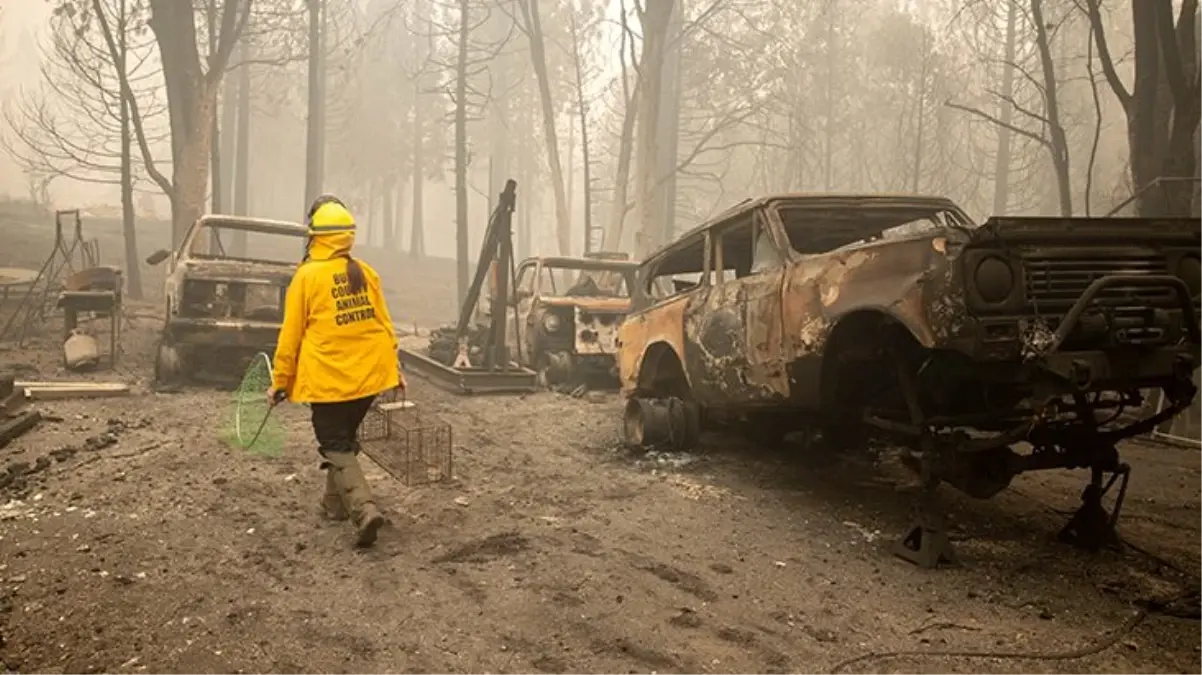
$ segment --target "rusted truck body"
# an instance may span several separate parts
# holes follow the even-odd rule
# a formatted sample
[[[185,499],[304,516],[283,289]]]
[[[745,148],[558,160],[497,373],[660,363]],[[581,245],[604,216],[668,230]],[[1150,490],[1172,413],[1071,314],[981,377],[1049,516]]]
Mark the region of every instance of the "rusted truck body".
[[[1199,364],[1199,225],[1197,219],[1065,218],[994,218],[978,226],[954,203],[941,197],[877,195],[777,195],[746,201],[645,259],[633,292],[633,308],[620,332],[620,379],[626,404],[625,434],[632,446],[667,442],[681,449],[693,446],[707,423],[735,417],[768,437],[794,431],[814,432],[833,451],[861,445],[872,435],[908,448],[907,457],[932,486],[942,480],[983,499],[1005,488],[1017,473],[1043,468],[1086,467],[1093,469],[1090,492],[1100,496],[1102,472],[1127,475],[1114,443],[1144,431],[1188,405],[1196,393],[1190,376]],[[1115,427],[1101,422],[1136,404],[1145,389],[1162,389],[1169,403],[1157,418]],[[934,533],[924,555],[951,556]],[[1028,441],[1035,450],[1021,455],[1013,446]]]
[[[579,377],[594,375],[606,375],[617,379],[617,331],[630,307],[630,289],[633,285],[637,263],[608,257],[586,257],[543,256],[526,259],[517,268],[511,303],[516,309],[517,320],[508,324],[509,344],[516,345],[520,363],[537,371],[545,386],[565,384]]]
[[[248,358],[257,352],[273,352],[281,324],[286,290],[303,255],[307,232],[299,223],[220,215],[205,215],[191,227],[175,251],[160,250],[148,258],[148,263],[166,262],[164,325],[156,356],[156,381],[163,384],[189,379],[223,379],[240,374]]]

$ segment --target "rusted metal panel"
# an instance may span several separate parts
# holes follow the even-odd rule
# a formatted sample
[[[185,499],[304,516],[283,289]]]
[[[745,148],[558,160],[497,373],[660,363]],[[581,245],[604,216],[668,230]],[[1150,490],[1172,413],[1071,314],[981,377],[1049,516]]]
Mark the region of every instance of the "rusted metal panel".
[[[616,355],[618,347],[618,330],[624,317],[621,313],[592,311],[582,307],[577,307],[575,311],[575,350],[578,355]]]
[[[923,346],[931,346],[942,337],[954,332],[958,321],[963,321],[963,303],[945,299],[940,281],[951,272],[942,238],[934,237],[891,243],[888,248],[867,249],[861,248],[847,249],[820,256],[812,256],[793,266],[788,272],[782,304],[785,360],[791,361],[821,354],[832,329],[840,317],[857,310],[878,311],[893,317],[905,325]]]
[[[784,274],[782,270],[722,281],[715,287],[696,291],[696,301],[691,302],[685,321],[685,369],[690,375],[693,394],[700,402],[718,404],[727,400],[739,400],[754,404],[784,400],[788,395],[788,380],[781,357],[780,344],[781,327],[780,290]]]
[[[621,380],[621,391],[624,396],[631,396],[637,391],[645,356],[654,348],[669,349],[683,364],[685,311],[689,301],[688,295],[681,295],[651,307],[640,313],[628,316],[619,329],[619,369]]]

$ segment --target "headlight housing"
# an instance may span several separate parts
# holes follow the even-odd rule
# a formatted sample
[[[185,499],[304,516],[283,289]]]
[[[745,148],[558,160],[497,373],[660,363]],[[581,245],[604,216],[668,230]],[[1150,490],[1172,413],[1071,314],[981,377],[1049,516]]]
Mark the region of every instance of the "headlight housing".
[[[552,333],[558,331],[562,324],[560,318],[554,314],[545,314],[542,320],[542,325],[545,332]]]
[[[1015,287],[1015,277],[1014,270],[1008,262],[999,257],[990,256],[983,259],[978,263],[974,273],[974,284],[980,298],[986,302],[992,304],[1000,303],[1009,298]]]

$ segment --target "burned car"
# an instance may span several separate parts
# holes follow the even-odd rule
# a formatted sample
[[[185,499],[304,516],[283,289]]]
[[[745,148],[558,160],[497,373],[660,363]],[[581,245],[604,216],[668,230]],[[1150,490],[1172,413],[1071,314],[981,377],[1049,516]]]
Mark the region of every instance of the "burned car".
[[[155,382],[166,384],[186,379],[222,379],[240,375],[248,358],[259,351],[272,352],[282,323],[285,292],[303,252],[307,230],[298,223],[209,214],[192,224],[176,251],[159,250],[146,259],[149,264],[168,263],[165,285],[165,322],[155,358]]]
[[[918,517],[895,551],[924,567],[955,559],[930,496],[942,481],[978,499],[993,497],[1024,471],[1058,468],[1090,469],[1082,506],[1061,532],[1061,539],[1089,548],[1118,544],[1114,526],[1128,474],[1115,445],[1185,410],[1197,392],[1191,376],[1199,364],[1200,233],[1197,219],[997,217],[976,226],[955,203],[939,197],[867,195],[779,195],[746,201],[649,256],[641,265],[630,314],[620,330],[620,378],[626,403],[623,430],[629,445],[691,448],[707,425],[734,417],[767,436],[812,431],[826,452],[863,447],[871,435],[898,447],[925,484]],[[1122,412],[1143,409],[1141,391],[1161,390],[1165,403],[1160,411],[1132,418]],[[1102,507],[1102,495],[1120,481],[1114,515]]]
[[[537,371],[543,384],[549,386],[566,383],[578,377],[598,374],[616,376],[617,331],[630,307],[630,291],[638,264],[629,261],[602,257],[584,258],[547,256],[527,259],[517,269],[511,303],[516,309],[517,321],[508,325],[510,344],[517,345],[517,355],[522,364]]]

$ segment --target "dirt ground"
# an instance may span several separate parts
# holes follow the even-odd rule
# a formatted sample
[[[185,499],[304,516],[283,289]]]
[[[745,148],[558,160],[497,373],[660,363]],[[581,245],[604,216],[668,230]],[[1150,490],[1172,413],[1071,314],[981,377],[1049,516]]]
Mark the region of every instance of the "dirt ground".
[[[852,657],[890,651],[1016,652],[1047,657],[1114,641],[1098,654],[1057,660],[919,655],[874,658],[846,665],[846,672],[1199,672],[1202,646],[1197,620],[1153,610],[1126,631],[1147,601],[1198,588],[1200,569],[1199,452],[1170,446],[1130,443],[1123,452],[1135,470],[1120,529],[1130,547],[1123,553],[1087,554],[1055,542],[1055,534],[1077,503],[1085,478],[1080,471],[1024,475],[993,501],[977,502],[947,490],[940,501],[950,511],[962,567],[922,571],[892,556],[888,548],[905,527],[912,498],[908,477],[889,462],[851,461],[825,467],[803,460],[789,447],[766,451],[732,436],[710,435],[692,455],[633,455],[617,446],[620,402],[616,394],[457,397],[413,377],[410,398],[455,426],[454,481],[408,489],[368,462],[378,502],[392,521],[373,550],[353,550],[349,525],[324,521],[317,513],[323,483],[303,407],[281,409],[290,444],[281,457],[269,458],[231,449],[216,438],[229,393],[202,389],[159,395],[148,390],[156,320],[140,317],[125,338],[126,356],[116,372],[100,371],[90,379],[131,381],[136,392],[125,398],[40,404],[49,419],[0,453],[0,659],[11,672],[827,672]],[[0,364],[45,379],[63,378],[53,338],[43,337],[25,349],[0,344]]]

